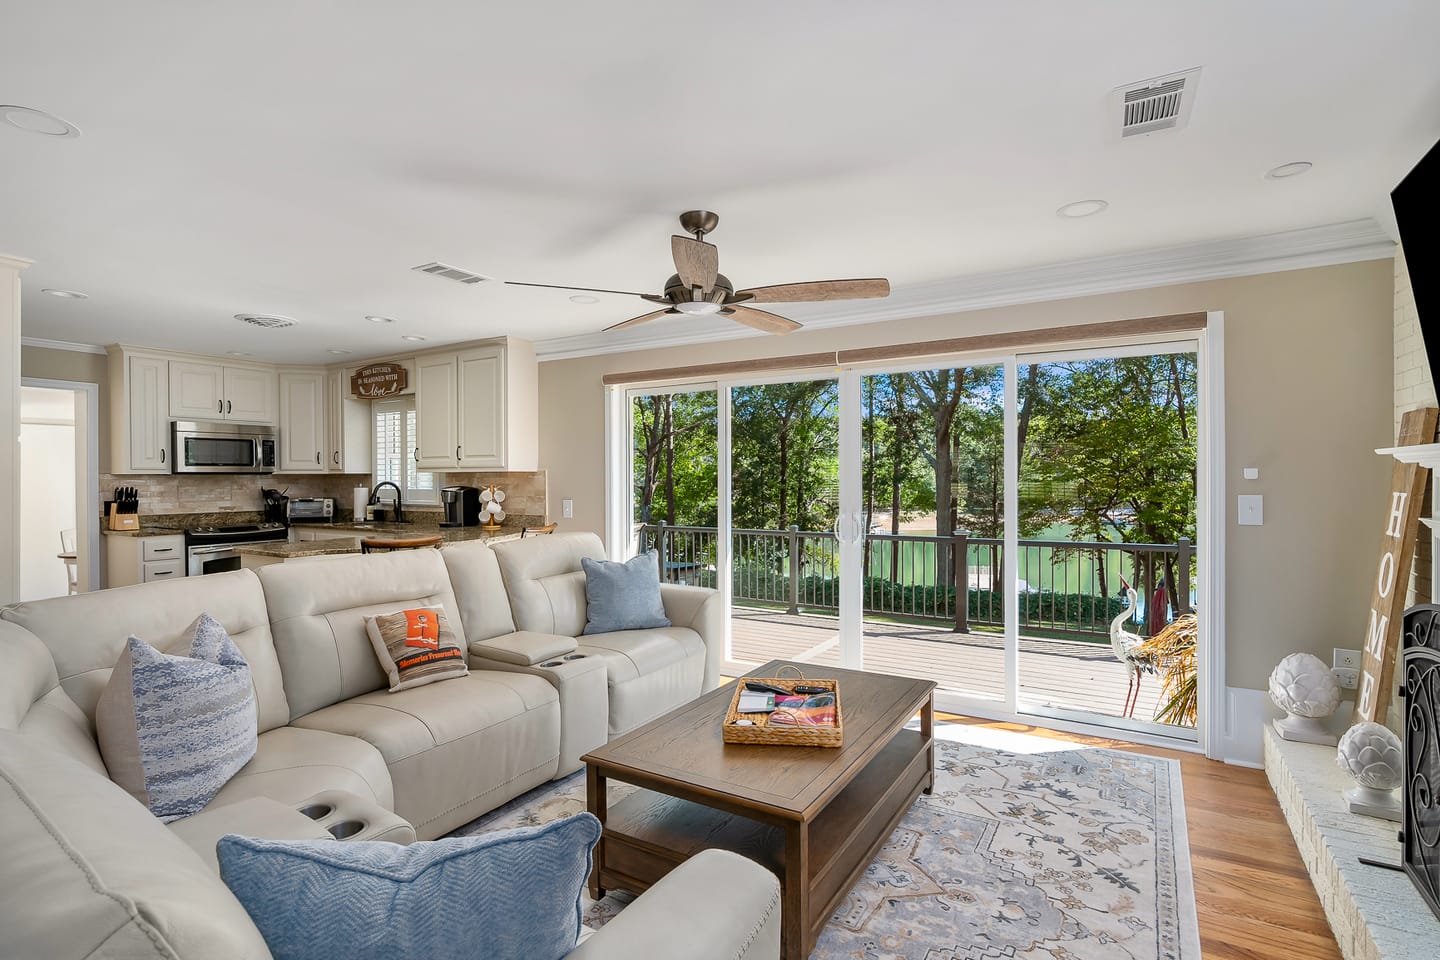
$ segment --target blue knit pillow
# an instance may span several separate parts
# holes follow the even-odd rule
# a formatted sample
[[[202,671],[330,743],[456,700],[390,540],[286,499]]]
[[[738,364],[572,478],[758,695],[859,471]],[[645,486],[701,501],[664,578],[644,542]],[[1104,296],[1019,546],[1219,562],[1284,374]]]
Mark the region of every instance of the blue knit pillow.
[[[257,707],[249,665],[222,625],[205,613],[195,621],[189,656],[174,656],[161,652],[138,637],[131,636],[96,706],[97,739],[110,777],[165,822],[198,813],[255,754],[257,747]]]
[[[636,556],[625,562],[597,561],[587,557],[580,558],[586,582],[587,623],[582,633],[588,635],[628,630],[670,627],[672,622],[665,615],[659,584],[658,553],[651,551]]]
[[[276,960],[391,960],[414,957],[429,960],[520,960],[559,960],[575,947],[581,927],[580,893],[591,869],[591,852],[601,833],[601,823],[588,812],[544,825],[402,845],[376,841],[275,841],[227,835],[216,846],[222,878],[251,916]]]

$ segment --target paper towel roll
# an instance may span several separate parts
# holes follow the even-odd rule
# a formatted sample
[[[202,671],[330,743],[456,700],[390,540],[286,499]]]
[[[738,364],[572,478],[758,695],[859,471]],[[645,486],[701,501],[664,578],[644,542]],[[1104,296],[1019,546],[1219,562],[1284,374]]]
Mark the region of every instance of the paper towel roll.
[[[353,491],[353,504],[354,516],[357,521],[365,520],[366,508],[369,498],[369,489],[363,486],[356,486]]]

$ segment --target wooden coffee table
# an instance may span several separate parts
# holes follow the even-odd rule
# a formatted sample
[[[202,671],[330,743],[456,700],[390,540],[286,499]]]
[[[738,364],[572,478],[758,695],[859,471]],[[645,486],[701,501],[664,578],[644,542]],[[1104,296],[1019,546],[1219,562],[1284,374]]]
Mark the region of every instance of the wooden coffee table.
[[[707,848],[725,848],[755,860],[778,874],[782,889],[782,957],[797,960],[808,956],[822,928],[919,794],[934,788],[933,682],[805,664],[795,664],[807,678],[839,679],[845,743],[839,748],[725,744],[720,727],[734,690],[728,684],[586,754],[588,809],[605,824],[590,880],[591,895],[597,899],[612,887],[639,894],[689,857]],[[606,779],[615,779],[641,788],[607,809]],[[784,661],[772,661],[749,675],[773,677]],[[903,728],[919,712],[920,730]]]

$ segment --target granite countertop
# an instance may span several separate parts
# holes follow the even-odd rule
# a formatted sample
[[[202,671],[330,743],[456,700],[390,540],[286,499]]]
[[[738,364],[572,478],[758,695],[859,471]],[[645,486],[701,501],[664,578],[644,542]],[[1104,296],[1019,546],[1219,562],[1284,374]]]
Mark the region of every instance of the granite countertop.
[[[318,531],[354,533],[358,536],[378,536],[415,537],[440,535],[445,542],[462,542],[476,540],[495,542],[519,538],[523,529],[521,525],[504,524],[497,530],[493,531],[481,526],[457,527],[442,527],[434,520],[421,520],[407,523],[381,522],[357,523],[344,521],[331,524],[312,524],[292,529],[310,528]]]
[[[140,528],[131,530],[111,530],[104,526],[105,522],[102,518],[101,534],[106,536],[127,537],[135,538],[140,537],[168,536],[181,535],[185,532],[185,528],[166,525],[149,525],[142,519]]]
[[[236,553],[242,556],[250,556],[281,560],[320,556],[355,554],[361,552],[357,540],[337,539],[320,541],[290,542],[279,541],[247,545],[237,548]]]

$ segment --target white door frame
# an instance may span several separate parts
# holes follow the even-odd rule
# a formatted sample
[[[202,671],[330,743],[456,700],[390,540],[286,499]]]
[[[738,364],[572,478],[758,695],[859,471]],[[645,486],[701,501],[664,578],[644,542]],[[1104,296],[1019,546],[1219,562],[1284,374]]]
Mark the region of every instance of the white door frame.
[[[1070,716],[1046,716],[1045,725],[1077,733],[1114,736],[1118,731],[1134,742],[1200,752],[1213,759],[1223,759],[1226,698],[1225,667],[1225,519],[1224,312],[1210,311],[1205,329],[1164,336],[1118,338],[1099,348],[1081,344],[1072,350],[1055,349],[1055,354],[1112,356],[1128,347],[1154,347],[1177,341],[1196,342],[1199,368],[1197,457],[1201,466],[1197,478],[1197,576],[1199,721],[1194,741],[1092,723]],[[730,512],[729,446],[731,425],[730,389],[734,387],[817,379],[838,379],[841,405],[840,467],[842,516],[850,485],[859,486],[861,452],[858,427],[861,411],[861,383],[865,374],[996,364],[1005,365],[1005,510],[1008,519],[1018,515],[1018,463],[1013,441],[1018,429],[1018,357],[1039,357],[1045,352],[1017,350],[1002,354],[945,355],[909,361],[858,365],[825,373],[811,368],[751,377],[623,388],[606,387],[607,545],[612,558],[619,559],[629,554],[629,396],[634,392],[716,389],[718,413],[718,580],[727,615],[730,608],[729,548]],[[1005,549],[1006,690],[1003,699],[986,699],[947,692],[937,693],[937,708],[978,717],[1027,723],[1037,715],[1018,713],[1018,590],[1015,581],[1019,531],[1007,521]],[[863,619],[856,596],[853,609],[841,600],[841,653],[851,650],[852,662],[859,663]],[[858,569],[860,550],[846,551],[841,541],[841,571],[845,577],[848,563]],[[731,669],[729,616],[725,616],[725,660]]]
[[[77,444],[76,470],[77,574],[79,592],[85,592],[100,589],[100,515],[98,484],[99,466],[99,385],[92,382],[22,377],[21,386],[66,390],[83,394],[85,398],[84,424],[76,423],[77,428],[83,430],[83,449]]]

